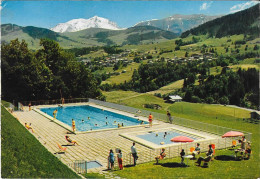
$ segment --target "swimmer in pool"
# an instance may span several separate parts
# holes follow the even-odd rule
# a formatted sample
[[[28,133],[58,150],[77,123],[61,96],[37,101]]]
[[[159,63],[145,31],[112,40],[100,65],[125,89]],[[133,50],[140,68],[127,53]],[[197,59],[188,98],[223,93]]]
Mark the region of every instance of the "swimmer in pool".
[[[84,119],[82,119],[82,124],[84,121]]]
[[[90,117],[88,117],[88,120],[90,120]]]
[[[95,126],[98,126],[98,124],[95,124]]]
[[[113,122],[116,123],[116,121]]]
[[[167,134],[167,132],[165,132],[164,137],[165,138]]]
[[[108,125],[107,121],[106,124],[107,125]]]

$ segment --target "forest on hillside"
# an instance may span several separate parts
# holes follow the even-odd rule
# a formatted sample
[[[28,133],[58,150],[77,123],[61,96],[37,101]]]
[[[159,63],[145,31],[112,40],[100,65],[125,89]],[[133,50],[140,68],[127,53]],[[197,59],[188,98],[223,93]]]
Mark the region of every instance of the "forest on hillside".
[[[74,55],[63,50],[56,41],[45,39],[41,39],[40,44],[42,48],[34,52],[28,49],[27,44],[23,39],[21,43],[17,38],[8,44],[2,44],[1,49],[2,47],[2,68],[1,72],[2,78],[2,99],[9,101],[17,100],[22,101],[56,99],[60,99],[61,95],[65,98],[89,98],[87,97],[102,99],[103,97],[96,80],[88,69],[81,63],[76,60]]]

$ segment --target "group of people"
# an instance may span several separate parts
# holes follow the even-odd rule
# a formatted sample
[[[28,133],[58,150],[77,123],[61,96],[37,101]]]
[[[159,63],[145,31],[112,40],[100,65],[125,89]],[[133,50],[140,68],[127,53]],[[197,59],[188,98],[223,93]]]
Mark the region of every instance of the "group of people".
[[[169,122],[171,125],[173,121],[173,117],[172,117],[170,112],[168,110],[167,112],[167,116],[169,120]],[[152,127],[153,117],[151,113],[150,113],[149,117],[148,115],[149,127]]]
[[[241,148],[236,150],[235,151],[236,155],[239,151],[240,153],[241,151],[242,159],[245,158],[250,159],[251,153],[252,153],[251,148],[251,142],[248,141],[247,143],[247,141],[245,137],[246,136],[242,136],[242,139],[237,141],[239,141],[240,144],[241,142]]]
[[[111,148],[109,153],[108,160],[108,169],[114,170],[112,169],[114,169],[115,157],[114,153],[112,149]],[[117,153],[118,165],[120,170],[124,169],[123,168],[123,157],[122,152],[119,148],[117,151]],[[131,156],[132,154],[134,164],[132,165],[136,166],[136,162],[138,159],[137,151],[135,146],[135,142],[133,142],[133,145],[131,147]]]
[[[114,170],[115,157],[114,153],[112,149],[111,148],[109,153],[108,160],[108,169]],[[120,149],[116,152],[118,152],[117,155],[119,169],[122,170],[123,168],[123,159],[122,152]]]

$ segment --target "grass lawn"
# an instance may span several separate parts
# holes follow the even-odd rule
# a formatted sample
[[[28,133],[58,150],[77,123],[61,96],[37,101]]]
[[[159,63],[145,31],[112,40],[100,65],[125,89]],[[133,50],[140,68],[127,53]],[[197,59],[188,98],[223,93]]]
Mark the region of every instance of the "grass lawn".
[[[130,96],[124,100],[120,100],[121,102],[133,107],[139,108],[143,108],[143,104],[150,103],[155,103],[163,106],[161,110],[152,110],[161,113],[166,113],[166,110],[171,110],[172,115],[176,116],[213,124],[221,126],[235,129],[250,132],[252,133],[252,148],[253,154],[250,160],[238,161],[232,161],[215,160],[211,162],[209,168],[205,168],[197,167],[194,163],[194,161],[189,161],[190,167],[185,168],[179,167],[174,167],[180,162],[180,158],[169,159],[161,161],[165,165],[154,165],[154,162],[147,163],[138,165],[135,167],[126,168],[122,171],[115,171],[115,174],[125,178],[202,178],[256,178],[260,176],[259,143],[259,136],[260,132],[259,128],[259,124],[250,123],[243,120],[243,118],[247,118],[250,116],[250,112],[245,110],[226,106],[218,105],[201,104],[182,102],[172,104],[164,103],[163,100],[152,95],[146,94],[136,95],[136,93],[127,92]],[[235,152],[228,150],[216,150],[216,156],[226,155],[225,156],[233,155]],[[116,92],[109,92],[105,95],[115,97],[107,97],[107,102],[111,99],[116,100],[115,96]],[[118,100],[120,99],[120,95],[118,95]]]
[[[163,96],[163,94],[167,94],[174,91],[178,89],[180,89],[184,86],[183,85],[184,80],[182,79],[177,81],[176,81],[160,88],[159,89],[154,91],[148,92],[150,94],[161,93]]]
[[[65,165],[42,146],[34,136],[19,123],[13,116],[9,114],[3,106],[1,106],[1,170],[1,174],[2,178],[81,178]]]

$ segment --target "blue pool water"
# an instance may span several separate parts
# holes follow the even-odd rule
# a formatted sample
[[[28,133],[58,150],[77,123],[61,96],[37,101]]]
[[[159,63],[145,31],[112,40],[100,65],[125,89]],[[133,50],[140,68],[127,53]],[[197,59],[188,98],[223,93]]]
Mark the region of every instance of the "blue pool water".
[[[190,138],[196,140],[201,137],[197,137],[191,136],[187,134],[183,133],[179,133],[175,131],[167,131],[163,132],[153,132],[145,134],[135,136],[145,140],[153,143],[159,145],[161,145],[161,142],[164,142],[164,144],[171,144],[176,143],[171,141],[172,138],[178,136],[185,136]],[[165,132],[167,133],[165,137],[164,138]]]
[[[86,131],[102,129],[114,128],[118,128],[118,122],[121,126],[123,122],[124,127],[129,126],[139,125],[141,122],[134,118],[133,118],[119,114],[104,110],[90,106],[86,105],[83,106],[71,106],[63,107],[43,108],[39,109],[43,112],[44,112],[53,117],[53,112],[56,108],[58,110],[56,119],[60,121],[71,126],[73,118],[75,121],[77,131]],[[147,124],[149,122],[144,121],[144,124]]]

